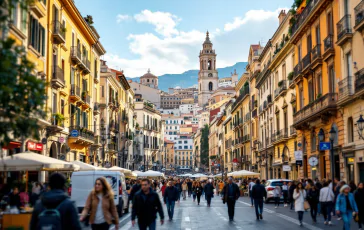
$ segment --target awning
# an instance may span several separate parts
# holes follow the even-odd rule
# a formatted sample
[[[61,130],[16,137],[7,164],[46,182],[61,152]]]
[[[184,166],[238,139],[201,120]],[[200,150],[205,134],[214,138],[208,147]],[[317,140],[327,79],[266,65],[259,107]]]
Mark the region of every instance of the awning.
[[[128,169],[123,168],[115,166],[112,167],[107,169],[107,170],[112,171],[119,171],[123,173],[125,173],[123,174],[127,177],[128,176],[133,176],[132,171]]]
[[[259,176],[260,174],[261,173],[257,173],[245,170],[239,170],[241,171],[237,171],[229,173],[226,175],[233,177],[240,177],[255,176]]]
[[[81,161],[75,161],[71,162],[72,164],[77,165],[80,167],[79,171],[90,171],[105,170],[104,168],[99,167],[88,164]]]
[[[15,154],[14,155],[5,157],[0,161],[0,171],[76,171],[80,169],[80,166],[76,165],[72,163],[60,160],[50,157],[35,153],[29,152]]]

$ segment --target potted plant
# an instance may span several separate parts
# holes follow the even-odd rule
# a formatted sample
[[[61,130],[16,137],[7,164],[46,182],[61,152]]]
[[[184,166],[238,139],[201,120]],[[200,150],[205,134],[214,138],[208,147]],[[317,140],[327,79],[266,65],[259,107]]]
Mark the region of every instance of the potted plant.
[[[63,26],[60,28],[62,33],[66,33],[67,31],[66,27]]]
[[[53,123],[54,121],[56,125],[62,125],[65,119],[63,115],[59,113],[56,113],[52,114]]]
[[[282,80],[278,82],[278,86],[281,87],[283,86],[284,81]]]
[[[284,42],[288,42],[289,40],[289,35],[286,35],[284,40],[286,41]]]
[[[290,80],[290,82],[293,78],[294,73],[292,72],[291,71],[288,75],[288,80]]]
[[[86,99],[86,92],[84,90],[81,95],[83,101],[84,100]]]
[[[316,98],[317,97],[318,100],[322,95],[321,93],[318,94],[317,94]]]

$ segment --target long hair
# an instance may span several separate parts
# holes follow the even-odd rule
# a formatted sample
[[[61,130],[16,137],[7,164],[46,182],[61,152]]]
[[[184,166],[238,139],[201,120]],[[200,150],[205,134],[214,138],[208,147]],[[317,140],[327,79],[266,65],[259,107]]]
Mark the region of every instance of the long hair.
[[[303,185],[300,181],[298,184],[297,182],[296,191],[297,193],[301,192],[298,190],[300,190],[299,185],[301,185],[301,190],[305,189],[303,187]]]
[[[104,196],[107,195],[111,198],[109,199],[113,199],[114,194],[112,189],[110,185],[107,181],[105,177],[100,177],[98,178],[97,178],[95,182],[96,184],[96,181],[100,181],[102,185],[103,189],[102,190]]]

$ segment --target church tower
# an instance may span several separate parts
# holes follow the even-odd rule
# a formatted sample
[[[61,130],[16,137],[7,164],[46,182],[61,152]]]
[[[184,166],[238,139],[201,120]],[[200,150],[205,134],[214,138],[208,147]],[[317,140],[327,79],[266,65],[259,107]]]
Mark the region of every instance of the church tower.
[[[199,59],[200,63],[200,69],[198,79],[198,103],[201,107],[208,103],[209,99],[213,93],[217,89],[218,83],[218,73],[216,69],[216,57],[215,50],[212,49],[213,45],[210,40],[209,36],[209,32],[207,31],[205,40],[203,44],[203,50],[200,51]]]

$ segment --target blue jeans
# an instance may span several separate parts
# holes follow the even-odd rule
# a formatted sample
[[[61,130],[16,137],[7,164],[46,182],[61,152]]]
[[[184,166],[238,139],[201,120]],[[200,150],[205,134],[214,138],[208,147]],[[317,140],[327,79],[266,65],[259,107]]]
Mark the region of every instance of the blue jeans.
[[[255,210],[257,218],[260,216],[258,215],[263,213],[263,199],[254,199]]]
[[[169,201],[167,198],[166,202],[167,210],[169,218],[172,219],[174,214],[175,201],[173,200],[174,201]]]
[[[344,223],[344,228],[342,229],[346,230],[350,230],[350,224],[353,218],[352,214],[353,210],[348,210],[345,212],[341,212],[340,214],[342,217],[342,219]]]
[[[321,203],[319,202],[317,206],[317,214],[321,214]]]
[[[156,230],[156,220],[153,221],[153,222],[148,225],[144,223],[138,222],[139,228],[141,230],[147,230],[147,228],[150,230]]]

